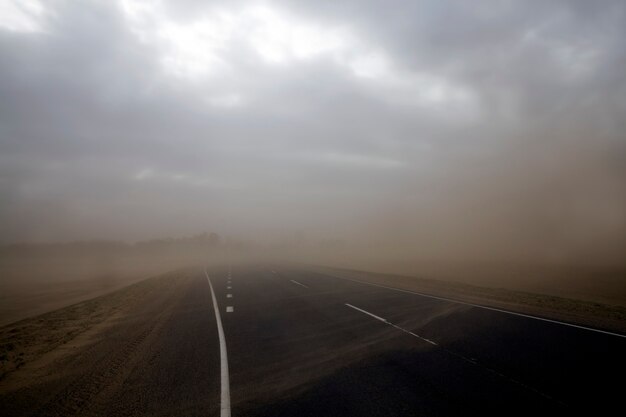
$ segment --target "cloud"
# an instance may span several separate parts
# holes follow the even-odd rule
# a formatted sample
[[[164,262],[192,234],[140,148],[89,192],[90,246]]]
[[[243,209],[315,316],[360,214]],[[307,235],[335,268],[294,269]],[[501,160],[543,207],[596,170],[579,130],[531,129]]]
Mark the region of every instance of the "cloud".
[[[47,11],[43,4],[37,0],[25,0],[21,1],[13,0],[4,0],[0,2],[0,28],[8,31],[20,33],[35,33],[43,31],[43,21]]]
[[[0,2],[0,230],[3,240],[87,238],[99,233],[111,238],[137,239],[179,229],[181,234],[203,228],[244,235],[259,230],[307,229],[362,240],[385,236],[423,243],[436,240],[456,243],[459,253],[476,248],[511,248],[509,252],[580,254],[586,246],[618,247],[624,243],[626,196],[620,186],[626,178],[626,72],[626,7],[621,1],[558,1],[531,5],[523,1],[491,2],[435,1],[405,2],[399,8],[375,1],[198,1],[94,1]],[[54,221],[49,215],[80,220]]]

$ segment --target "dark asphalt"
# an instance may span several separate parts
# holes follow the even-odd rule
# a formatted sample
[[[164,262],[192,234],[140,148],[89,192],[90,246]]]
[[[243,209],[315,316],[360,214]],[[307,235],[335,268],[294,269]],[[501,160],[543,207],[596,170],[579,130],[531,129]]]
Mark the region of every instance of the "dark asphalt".
[[[212,274],[219,304],[234,306],[234,312],[223,314],[231,375],[232,412],[234,416],[276,416],[365,415],[370,416],[457,415],[534,415],[538,413],[573,414],[588,410],[597,415],[608,414],[611,409],[623,409],[623,379],[626,369],[626,339],[613,336],[362,284],[309,272],[276,268],[266,270],[232,270],[232,300],[226,298],[224,270]],[[347,302],[434,342],[435,346],[349,307]],[[295,280],[309,288],[291,282]]]
[[[343,416],[576,415],[584,412],[602,416],[623,408],[626,339],[613,336],[348,281],[326,275],[276,266],[272,267],[232,267],[232,289],[227,289],[227,269],[208,269],[220,309],[227,346],[233,416]],[[52,361],[34,374],[43,376],[0,399],[0,415],[100,416],[218,416],[220,412],[220,355],[216,321],[209,287],[204,273],[199,272],[163,286],[136,306],[132,314],[121,317],[103,330],[89,343],[61,361]],[[346,305],[351,305],[389,321],[384,322]]]

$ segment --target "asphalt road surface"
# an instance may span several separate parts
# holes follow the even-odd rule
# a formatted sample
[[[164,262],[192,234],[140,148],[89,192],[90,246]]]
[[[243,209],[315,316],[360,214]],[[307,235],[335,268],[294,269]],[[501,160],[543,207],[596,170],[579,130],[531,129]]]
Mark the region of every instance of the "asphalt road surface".
[[[9,415],[207,416],[356,416],[569,415],[591,412],[595,415],[608,415],[611,409],[623,413],[626,341],[624,337],[365,284],[317,273],[278,267],[236,267],[201,271],[142,307],[140,312],[105,330],[100,344],[87,346],[69,362],[53,365],[75,369],[60,381],[25,386],[1,402]]]

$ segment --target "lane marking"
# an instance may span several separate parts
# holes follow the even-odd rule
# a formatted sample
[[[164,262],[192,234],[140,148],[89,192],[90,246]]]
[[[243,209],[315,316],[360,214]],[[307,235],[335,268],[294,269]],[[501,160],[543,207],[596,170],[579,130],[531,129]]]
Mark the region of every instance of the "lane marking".
[[[232,298],[232,294],[227,294],[227,298]]]
[[[227,286],[227,289],[232,289],[232,287],[231,286]]]
[[[299,282],[294,280],[289,280],[293,283],[301,286],[308,289],[309,287]]]
[[[563,402],[518,380],[501,373],[492,368],[479,363],[476,359],[470,358],[467,357],[438,344],[433,341],[401,327],[381,317],[362,309],[348,303],[345,303],[345,305],[397,329],[424,341],[438,348],[447,353],[482,369],[521,387],[547,399],[557,402],[561,405],[565,405]]]
[[[227,306],[226,311],[228,313],[232,312],[234,311],[234,307],[232,306]]]
[[[391,287],[380,284],[371,283],[354,279],[342,277],[332,274],[320,273],[324,275],[361,284],[366,285],[412,294],[428,298],[440,300],[464,305],[503,313],[552,323],[575,328],[609,335],[624,338],[626,338],[626,335],[574,324],[536,316],[501,309],[457,300],[448,298],[431,295],[413,291]]]
[[[348,303],[345,303],[345,305],[367,315],[371,316],[371,317],[395,328],[424,341],[435,346],[439,346],[436,342],[421,336],[415,333],[401,327],[381,317],[362,309]]]
[[[204,272],[210,287],[214,310],[217,324],[220,347],[221,379],[221,394],[220,417],[231,417],[230,393],[229,374],[227,354],[226,343],[219,309],[216,298],[209,276],[205,268]]]

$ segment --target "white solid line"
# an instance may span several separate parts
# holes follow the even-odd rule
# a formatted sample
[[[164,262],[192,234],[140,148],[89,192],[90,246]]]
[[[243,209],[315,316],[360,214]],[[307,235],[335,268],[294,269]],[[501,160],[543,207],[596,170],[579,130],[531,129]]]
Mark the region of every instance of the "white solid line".
[[[227,294],[227,298],[232,298],[232,294]]]
[[[289,280],[293,283],[301,286],[305,288],[309,288],[309,287],[301,283],[294,280]]]
[[[229,374],[227,352],[225,338],[219,309],[211,281],[205,268],[205,275],[209,284],[217,323],[220,348],[221,370],[221,394],[220,417],[231,417],[230,395]]]
[[[227,313],[232,312],[234,311],[234,307],[232,306],[227,306],[226,311]]]
[[[499,312],[547,322],[595,332],[623,338],[626,338],[626,335],[579,325],[559,321],[525,314],[501,309],[457,300],[448,298],[435,296],[408,290],[401,289],[378,284],[371,283],[354,279],[342,277],[330,274],[322,273],[324,275],[333,277],[358,283],[365,285],[373,286],[387,289],[416,295],[424,297],[446,301],[450,302]]]
[[[367,311],[357,307],[346,302],[345,305],[361,312],[372,317],[377,320],[381,321],[384,323],[404,332],[438,347],[438,344],[429,339],[423,337],[415,333],[401,327],[393,323],[392,323],[385,319]]]

